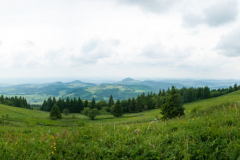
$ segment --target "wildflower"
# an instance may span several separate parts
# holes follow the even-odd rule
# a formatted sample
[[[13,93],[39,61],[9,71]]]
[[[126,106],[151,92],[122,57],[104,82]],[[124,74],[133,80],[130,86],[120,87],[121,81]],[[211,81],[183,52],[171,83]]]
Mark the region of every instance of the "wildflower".
[[[52,150],[52,154],[56,154],[53,152]]]

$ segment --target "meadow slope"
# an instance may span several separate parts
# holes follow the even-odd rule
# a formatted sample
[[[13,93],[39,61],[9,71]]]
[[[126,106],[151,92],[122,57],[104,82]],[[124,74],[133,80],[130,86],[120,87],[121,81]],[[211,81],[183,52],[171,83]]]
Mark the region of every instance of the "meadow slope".
[[[215,98],[205,100],[184,105],[187,115],[182,117],[166,121],[157,120],[153,121],[156,117],[160,118],[159,110],[155,110],[133,114],[127,114],[120,118],[115,118],[111,115],[100,115],[96,120],[92,121],[80,114],[76,114],[67,116],[63,116],[63,119],[55,121],[48,119],[49,113],[35,110],[29,110],[0,105],[0,115],[5,116],[1,119],[0,134],[0,156],[4,159],[101,159],[236,159],[240,158],[240,111],[239,113],[240,90],[230,94]]]

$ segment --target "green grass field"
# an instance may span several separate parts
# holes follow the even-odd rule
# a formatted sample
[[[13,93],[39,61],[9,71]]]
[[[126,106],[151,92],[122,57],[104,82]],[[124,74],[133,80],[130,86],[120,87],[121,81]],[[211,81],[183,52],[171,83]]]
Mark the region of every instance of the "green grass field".
[[[122,117],[116,118],[108,114],[104,114],[96,117],[96,120],[90,120],[85,116],[81,114],[72,114],[65,116],[60,120],[49,120],[49,113],[36,110],[30,110],[2,105],[0,103],[0,116],[2,116],[0,126],[0,157],[3,159],[236,159],[240,158],[240,104],[240,90],[230,94],[219,97],[186,104],[184,105],[187,115],[180,118],[176,118],[168,121],[154,120],[161,117],[159,109],[138,113],[130,114],[126,114]],[[231,103],[223,105],[226,101]]]

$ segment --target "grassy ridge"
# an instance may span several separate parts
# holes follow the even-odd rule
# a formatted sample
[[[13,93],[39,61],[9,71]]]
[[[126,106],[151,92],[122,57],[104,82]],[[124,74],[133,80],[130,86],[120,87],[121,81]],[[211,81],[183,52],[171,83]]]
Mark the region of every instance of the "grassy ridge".
[[[178,119],[178,118],[167,121],[151,121],[157,116],[159,116],[159,110],[155,110],[134,114],[127,114],[120,118],[114,118],[110,115],[102,115],[92,122],[80,114],[75,114],[75,119],[70,116],[65,116],[62,120],[54,121],[48,119],[49,113],[45,112],[28,110],[0,105],[0,115],[9,114],[9,118],[3,121],[16,120],[20,122],[10,121],[8,125],[0,126],[0,156],[4,159],[106,159],[236,159],[240,158],[240,106],[238,102],[240,101],[240,91],[219,97],[188,104],[185,105],[187,115]],[[25,120],[27,118],[38,123],[31,125]],[[52,124],[57,126],[44,126],[36,125],[41,122],[44,124]],[[233,102],[237,103],[221,104],[226,101]],[[60,127],[63,123],[66,127]]]
[[[201,110],[207,109],[208,108],[212,106],[219,105],[223,103],[230,102],[240,102],[240,91],[237,91],[233,92],[229,94],[214,98],[207,99],[196,102],[188,103],[183,106],[187,109],[186,110],[187,114],[190,113],[191,110],[195,108],[197,108]]]
[[[49,119],[48,120],[49,114],[49,112],[45,112],[37,110],[31,110],[13,107],[8,106],[0,104],[0,116],[8,114],[9,116],[9,120],[16,121],[25,122],[25,118],[29,118],[37,122],[35,123],[50,125],[48,124],[63,125],[73,125],[79,121],[82,121],[86,123],[100,123],[98,122],[105,123],[129,123],[140,122],[151,121],[157,118],[157,119],[161,117],[159,109],[155,110],[147,111],[139,113],[134,113],[124,114],[124,116],[119,118],[115,118],[115,117],[109,114],[104,114],[97,117],[96,116],[96,121],[89,121],[88,117],[85,116],[81,114],[72,114],[68,116],[63,116],[63,120],[53,121]],[[190,103],[185,104],[184,106],[186,109],[186,114],[188,114],[194,109],[203,110],[215,105],[219,105],[226,102],[239,102],[240,100],[240,91],[237,91],[232,93],[215,98],[208,99]]]

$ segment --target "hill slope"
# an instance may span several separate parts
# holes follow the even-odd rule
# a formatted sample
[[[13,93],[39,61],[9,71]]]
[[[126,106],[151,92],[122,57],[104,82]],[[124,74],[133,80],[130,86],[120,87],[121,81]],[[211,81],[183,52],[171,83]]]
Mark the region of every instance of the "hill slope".
[[[87,117],[81,114],[72,114],[75,118],[71,119],[71,116],[67,116],[63,115],[63,119],[59,121],[53,121],[48,118],[49,116],[49,112],[47,112],[36,110],[31,110],[20,108],[8,106],[0,104],[0,116],[3,115],[7,115],[7,113],[9,117],[8,119],[12,121],[26,122],[25,121],[25,119],[31,119],[35,121],[39,124],[46,125],[52,124],[53,125],[62,125],[60,124],[69,125],[73,125],[73,124],[78,122],[79,120],[84,121],[87,123],[91,123],[94,121],[89,121]],[[96,117],[96,120],[103,123],[108,122],[111,120],[111,122],[120,123],[130,123],[139,122],[150,121],[155,119],[155,117],[161,117],[159,108],[154,110],[152,110],[138,113],[126,114],[121,118],[116,118],[113,116],[109,114],[104,114]],[[201,110],[205,110],[213,106],[220,105],[227,102],[232,102],[239,103],[240,101],[240,90],[235,92],[215,98],[212,98],[190,103],[184,104],[184,106],[186,110],[186,115],[190,114],[193,109]]]
[[[184,85],[178,84],[161,82],[147,81],[140,81],[128,78],[119,82],[111,84],[103,84],[97,85],[92,83],[88,83],[77,80],[72,82],[65,83],[59,82],[44,84],[29,84],[17,85],[1,87],[0,94],[11,97],[12,96],[24,96],[30,104],[42,104],[44,100],[51,96],[67,99],[65,98],[70,97],[68,98],[80,97],[83,99],[92,100],[93,96],[97,100],[108,100],[110,95],[113,95],[114,99],[119,99],[121,100],[136,97],[140,94],[144,92],[157,92],[161,89],[166,89],[174,85],[179,88]]]
[[[113,95],[113,99],[119,99],[121,100],[134,97],[144,92],[153,92],[158,93],[159,89],[163,89],[167,90],[169,87],[170,89],[173,84],[176,88],[189,87],[193,86],[198,87],[207,85],[211,88],[227,87],[231,84],[235,84],[233,81],[199,80],[160,80],[156,81],[150,80],[141,81],[139,80],[135,80],[131,78],[126,78],[121,81],[109,84],[104,83],[102,84],[96,84],[83,82],[78,80],[70,82],[64,83],[60,82],[40,84],[25,84],[21,85],[5,86],[0,84],[0,94],[3,94],[5,96],[22,96],[26,97],[28,102],[31,104],[42,104],[44,100],[51,96],[67,99],[65,98],[69,97],[71,98],[80,96],[82,100],[83,99],[92,100],[93,96],[97,100],[108,100],[110,95]]]
[[[188,104],[185,105],[188,114],[179,119],[177,118],[166,121],[151,121],[156,114],[159,114],[159,110],[154,110],[136,114],[127,114],[120,118],[114,118],[109,115],[103,115],[93,122],[78,114],[75,118],[65,117],[61,120],[53,121],[46,118],[48,113],[39,111],[28,110],[0,105],[0,113],[9,114],[9,118],[1,119],[0,125],[6,125],[0,128],[0,144],[1,148],[0,155],[2,159],[93,159],[240,159],[240,123],[239,119],[240,115],[239,111],[240,107],[239,103],[224,106],[220,104],[226,100],[236,102],[240,101],[240,90],[233,93],[219,97]],[[30,125],[32,121],[37,121],[45,120],[47,125],[54,125],[58,124],[58,127],[50,126],[46,126]],[[17,117],[19,121],[27,117],[26,124],[8,121]],[[199,106],[200,110],[191,111],[195,106]],[[60,128],[59,124],[65,124]]]

